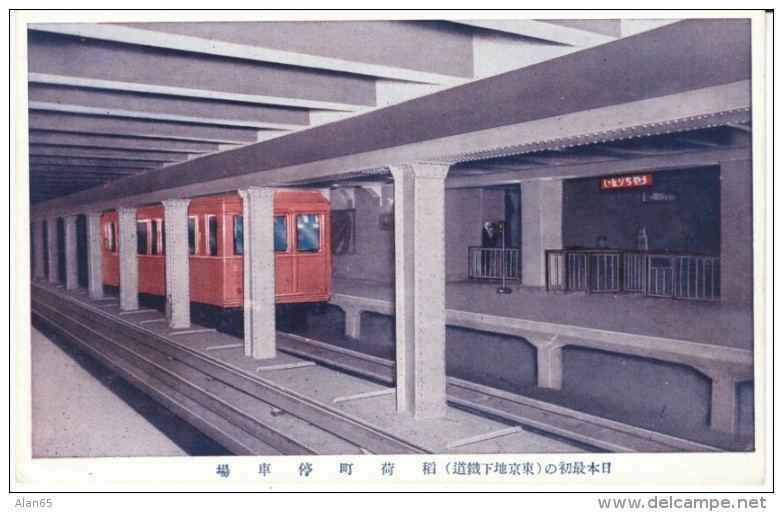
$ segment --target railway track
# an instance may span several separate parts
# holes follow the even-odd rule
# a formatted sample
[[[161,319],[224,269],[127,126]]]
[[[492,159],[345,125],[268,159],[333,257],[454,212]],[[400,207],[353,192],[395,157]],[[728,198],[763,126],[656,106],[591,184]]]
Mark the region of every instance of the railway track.
[[[641,452],[718,452],[719,448],[595,416],[552,404],[452,377],[447,377],[447,398],[450,403],[538,431],[601,450],[626,453]],[[394,362],[296,335],[278,332],[278,349],[299,357],[305,358],[387,384],[393,384],[395,377]]]
[[[117,321],[115,316],[42,287],[33,286],[32,302],[34,317],[53,326],[71,341],[233,452],[245,454],[428,453],[426,449],[334,408],[257,376],[247,373],[131,324]],[[621,423],[452,377],[447,377],[447,399],[453,405],[600,451],[617,452],[698,452],[722,451],[715,447]],[[394,362],[289,333],[278,333],[277,350],[385,384],[393,384],[395,377]]]
[[[117,322],[116,318],[96,308],[77,302],[41,287],[33,286],[32,309],[35,319],[54,327],[69,340],[236,454],[243,455],[272,454],[348,454],[352,453],[401,454],[428,453],[426,449],[332,407],[253,375],[241,371],[130,324]]]

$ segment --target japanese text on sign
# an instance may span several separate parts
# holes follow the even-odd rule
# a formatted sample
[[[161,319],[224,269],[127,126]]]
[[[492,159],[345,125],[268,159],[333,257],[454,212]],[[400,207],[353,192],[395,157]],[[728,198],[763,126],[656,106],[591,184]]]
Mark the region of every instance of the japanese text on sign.
[[[623,176],[601,179],[601,190],[615,189],[620,188],[652,186],[652,176],[651,172],[646,174],[629,176]]]

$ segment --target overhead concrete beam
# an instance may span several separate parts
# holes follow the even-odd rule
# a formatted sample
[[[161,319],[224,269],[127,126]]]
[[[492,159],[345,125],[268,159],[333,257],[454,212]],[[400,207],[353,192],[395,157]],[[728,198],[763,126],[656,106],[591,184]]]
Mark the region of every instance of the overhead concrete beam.
[[[33,130],[41,130],[87,134],[108,134],[137,137],[163,138],[167,139],[201,141],[220,143],[251,143],[257,141],[257,130],[252,128],[220,127],[158,121],[149,121],[134,119],[81,115],[59,112],[40,112],[32,111],[29,115],[29,128]]]
[[[319,105],[323,108],[346,109],[375,105],[374,80],[366,77],[223,57],[199,54],[192,51],[183,52],[160,48],[113,44],[78,37],[60,36],[29,30],[28,41],[29,72],[39,75],[76,79],[85,84],[94,80],[93,87],[103,81],[103,89],[114,83],[116,87],[145,92],[159,92],[160,88],[186,96],[185,91],[200,91],[217,98],[224,94],[230,97],[257,98],[254,102],[295,106]]]
[[[152,162],[182,162],[188,160],[188,154],[177,152],[153,151],[140,151],[120,149],[107,149],[95,148],[55,146],[30,144],[29,149],[30,156],[49,156],[67,158],[73,157],[80,158],[107,159],[116,159]]]
[[[28,101],[37,108],[75,107],[106,112],[125,112],[128,117],[146,117],[160,119],[168,115],[174,120],[182,118],[213,120],[232,120],[238,123],[264,123],[274,126],[306,126],[309,120],[307,110],[277,107],[273,106],[189,98],[97,89],[84,89],[39,83],[34,83],[29,86]]]
[[[377,55],[368,55],[365,62],[340,58],[309,54],[298,51],[288,51],[252,44],[243,44],[219,39],[233,37],[226,27],[222,33],[212,30],[208,37],[173,33],[163,28],[152,30],[115,24],[37,24],[30,27],[37,30],[125,43],[157,47],[260,62],[277,64],[404,81],[437,84],[458,84],[461,77],[443,73],[437,73],[398,66],[379,64]],[[210,29],[191,25],[190,29],[196,34],[200,28]],[[253,30],[250,23],[244,23],[244,30]],[[255,30],[263,30],[265,26],[256,26]],[[180,26],[180,30],[188,30],[187,26]],[[296,25],[289,23],[289,28]],[[297,35],[289,34],[289,38]]]
[[[180,115],[169,113],[159,113],[97,107],[88,107],[80,105],[70,105],[58,103],[31,102],[27,105],[31,110],[42,111],[60,112],[98,116],[172,122],[253,128],[270,128],[280,130],[290,130],[303,127],[298,125],[274,123],[266,122],[260,119],[250,120],[231,119],[223,117],[214,117],[210,118],[190,115]]]
[[[39,145],[66,146],[94,147],[120,149],[180,152],[187,153],[208,153],[220,150],[220,145],[216,143],[191,141],[158,139],[107,135],[91,135],[75,133],[39,131],[33,130],[29,135],[29,143]]]
[[[161,168],[165,162],[147,162],[136,160],[106,159],[96,158],[70,157],[46,156],[32,155],[29,158],[30,167],[33,167],[42,165],[55,166],[62,168],[73,167],[97,167],[109,171],[113,168],[140,169],[143,170]]]
[[[610,42],[617,39],[606,35],[535,20],[454,20],[454,22],[481,28],[527,37],[558,44],[581,47],[593,46]]]

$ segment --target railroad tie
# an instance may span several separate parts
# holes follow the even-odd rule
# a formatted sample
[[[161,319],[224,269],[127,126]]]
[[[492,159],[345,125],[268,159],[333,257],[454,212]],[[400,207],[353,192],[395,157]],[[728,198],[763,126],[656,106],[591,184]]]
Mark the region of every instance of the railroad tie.
[[[396,393],[396,388],[389,388],[385,389],[377,390],[340,397],[333,399],[333,403],[339,403],[356,400],[375,397],[388,395]]]
[[[517,433],[523,430],[521,426],[514,427],[487,433],[451,442],[446,445],[447,448],[453,448],[481,442]]]
[[[166,318],[155,318],[157,319],[152,319],[144,320],[140,322],[140,325],[144,325],[154,323],[161,323],[170,321]]]
[[[195,329],[180,331],[176,331],[168,333],[169,336],[175,336],[191,334],[206,333],[212,332],[216,332],[216,329],[211,329],[205,328],[203,329]]]
[[[265,371],[272,371],[293,369],[305,367],[315,366],[317,364],[312,361],[303,361],[305,362],[292,363],[266,366],[258,367],[256,371],[258,372]]]
[[[212,351],[230,349],[239,348],[243,348],[245,344],[238,343],[236,344],[228,344],[224,345],[210,346],[205,349],[207,351]]]
[[[138,309],[140,310],[124,311],[119,313],[120,316],[127,315],[146,313],[155,312],[158,310],[152,309]]]

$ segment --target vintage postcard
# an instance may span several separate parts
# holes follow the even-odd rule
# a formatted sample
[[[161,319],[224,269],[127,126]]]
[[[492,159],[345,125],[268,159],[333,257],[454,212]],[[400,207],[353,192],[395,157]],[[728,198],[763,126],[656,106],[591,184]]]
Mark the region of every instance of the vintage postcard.
[[[12,182],[11,491],[186,491],[535,491],[544,493],[693,490],[766,492],[771,487],[771,332],[768,191],[768,18],[762,11],[462,11],[309,13],[237,11],[175,12],[11,11]],[[761,494],[707,505],[713,508],[766,507]],[[672,496],[654,495],[641,508],[689,508]],[[51,506],[45,494],[22,502],[17,507]],[[586,507],[621,508],[616,502],[585,502]]]

